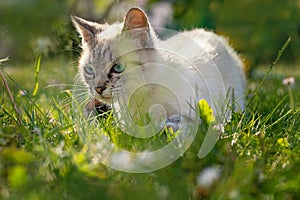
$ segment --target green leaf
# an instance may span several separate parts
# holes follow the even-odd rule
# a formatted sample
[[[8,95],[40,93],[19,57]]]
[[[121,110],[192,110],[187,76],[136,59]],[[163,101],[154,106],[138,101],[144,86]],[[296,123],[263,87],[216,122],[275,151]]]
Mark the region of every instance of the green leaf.
[[[10,164],[20,164],[24,165],[32,163],[34,160],[34,155],[30,153],[20,149],[10,148],[6,148],[1,152],[0,157],[2,157],[5,162],[5,163]]]
[[[15,166],[10,169],[9,168],[8,178],[9,184],[14,188],[18,188],[25,185],[27,183],[28,179],[27,172],[25,168],[25,167],[18,165],[16,166]]]

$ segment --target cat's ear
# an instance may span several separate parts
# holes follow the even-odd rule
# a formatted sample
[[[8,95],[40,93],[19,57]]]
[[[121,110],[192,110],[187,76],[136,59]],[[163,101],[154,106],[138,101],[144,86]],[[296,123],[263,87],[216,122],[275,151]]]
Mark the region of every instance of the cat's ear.
[[[103,29],[100,24],[93,22],[91,22],[75,16],[71,16],[72,21],[78,32],[81,36],[82,38],[82,42],[87,44],[89,45],[93,42],[96,37],[96,34],[102,31]]]
[[[123,31],[125,31],[140,28],[145,28],[145,30],[149,31],[149,24],[148,19],[145,13],[140,9],[136,7],[130,9],[129,10],[125,16]]]
[[[135,41],[140,45],[144,47],[148,46],[153,46],[152,35],[151,37],[150,30],[150,25],[148,21],[148,19],[145,13],[140,9],[136,7],[134,7],[129,10],[125,16],[124,25],[122,31],[131,37],[132,41]]]

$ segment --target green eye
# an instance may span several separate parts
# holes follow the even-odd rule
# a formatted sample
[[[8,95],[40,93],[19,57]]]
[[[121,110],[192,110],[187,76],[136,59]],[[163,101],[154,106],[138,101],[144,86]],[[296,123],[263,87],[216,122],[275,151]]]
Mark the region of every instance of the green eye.
[[[113,71],[117,73],[120,73],[124,71],[125,67],[125,65],[123,64],[114,64],[113,67]]]
[[[85,73],[88,75],[93,75],[94,73],[94,68],[90,65],[86,65],[84,68]]]

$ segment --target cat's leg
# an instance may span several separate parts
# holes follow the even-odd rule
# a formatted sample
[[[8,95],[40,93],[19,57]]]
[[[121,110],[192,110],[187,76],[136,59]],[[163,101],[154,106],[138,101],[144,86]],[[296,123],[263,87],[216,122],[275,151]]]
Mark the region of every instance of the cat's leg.
[[[175,114],[177,115],[173,115],[168,118],[167,119],[165,123],[165,126],[167,130],[168,131],[172,130],[174,133],[178,131],[180,129],[181,125],[181,115],[179,114]]]
[[[94,99],[90,99],[89,101],[84,108],[83,111],[84,116],[86,119],[91,117],[95,115],[94,110],[95,105],[94,103]]]

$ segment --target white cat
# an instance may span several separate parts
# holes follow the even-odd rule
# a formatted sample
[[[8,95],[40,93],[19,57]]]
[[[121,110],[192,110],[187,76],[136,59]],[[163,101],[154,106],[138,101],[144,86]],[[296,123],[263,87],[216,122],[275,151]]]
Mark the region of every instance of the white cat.
[[[116,115],[121,118],[133,117],[136,123],[148,124],[150,118],[158,123],[161,121],[176,130],[177,130],[183,117],[190,119],[196,119],[197,102],[201,99],[205,99],[213,109],[215,114],[221,119],[228,119],[230,114],[229,110],[244,110],[244,95],[246,82],[242,62],[234,51],[223,38],[211,32],[201,29],[196,29],[179,33],[166,40],[159,40],[149,23],[146,15],[141,9],[134,7],[127,12],[124,23],[106,24],[100,24],[73,17],[73,22],[82,38],[82,45],[83,51],[79,63],[79,73],[83,82],[89,87],[90,100],[85,108],[86,116],[108,109],[108,105],[112,105]]]

